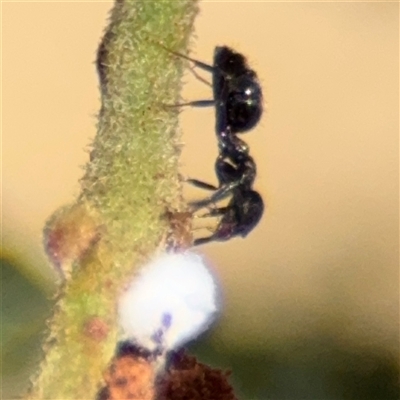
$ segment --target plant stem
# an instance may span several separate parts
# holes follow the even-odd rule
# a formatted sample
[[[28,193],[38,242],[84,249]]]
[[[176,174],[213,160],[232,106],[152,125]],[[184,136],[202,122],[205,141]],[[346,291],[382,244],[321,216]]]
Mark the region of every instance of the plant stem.
[[[45,232],[46,249],[53,263],[61,269],[67,278],[60,292],[53,317],[49,323],[50,332],[44,347],[44,360],[38,375],[34,380],[30,399],[94,399],[102,383],[102,375],[113,356],[118,338],[116,302],[126,283],[140,266],[150,258],[159,246],[163,246],[170,229],[170,214],[185,210],[178,173],[179,144],[177,112],[165,109],[162,104],[178,103],[183,69],[182,61],[162,49],[157,43],[180,52],[186,52],[197,8],[197,1],[189,0],[125,1],[117,0],[110,17],[110,23],[99,49],[98,68],[101,82],[102,104],[98,122],[98,132],[93,142],[89,162],[81,182],[82,191],[76,203],[59,211],[48,223]]]

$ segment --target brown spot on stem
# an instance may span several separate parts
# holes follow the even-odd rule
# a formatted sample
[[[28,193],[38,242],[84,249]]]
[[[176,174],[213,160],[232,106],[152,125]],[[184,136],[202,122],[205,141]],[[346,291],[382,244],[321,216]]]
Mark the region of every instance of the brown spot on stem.
[[[84,325],[83,330],[83,331],[86,336],[91,338],[97,342],[102,341],[106,339],[109,332],[109,327],[106,322],[102,319],[98,317],[94,316],[94,317],[89,318]]]
[[[170,226],[170,230],[167,242],[168,247],[174,249],[184,249],[188,248],[192,246],[193,240],[191,225],[192,219],[192,213],[188,211],[178,212],[180,211],[172,211],[168,210],[165,215],[168,220]]]
[[[73,263],[80,260],[87,252],[100,238],[100,230],[97,222],[89,214],[86,208],[82,203],[77,205],[64,207],[59,210],[48,220],[44,229],[44,244],[45,250],[51,262],[65,275],[69,275]]]

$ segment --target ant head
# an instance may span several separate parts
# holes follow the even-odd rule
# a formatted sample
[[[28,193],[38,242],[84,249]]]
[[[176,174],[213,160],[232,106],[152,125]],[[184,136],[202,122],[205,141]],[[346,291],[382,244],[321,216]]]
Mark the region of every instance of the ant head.
[[[216,48],[214,58],[214,92],[215,98],[226,104],[226,124],[231,127],[233,133],[238,133],[247,131],[253,128],[260,120],[263,111],[262,104],[262,91],[256,73],[248,67],[245,57],[226,46]]]

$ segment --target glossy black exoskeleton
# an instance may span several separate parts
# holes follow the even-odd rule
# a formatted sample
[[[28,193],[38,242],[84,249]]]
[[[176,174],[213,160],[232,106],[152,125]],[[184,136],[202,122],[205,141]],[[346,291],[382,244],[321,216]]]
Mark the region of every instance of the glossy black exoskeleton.
[[[251,189],[256,175],[256,165],[252,157],[247,154],[242,154],[236,160],[220,154],[216,161],[215,168],[219,183],[219,187],[194,179],[189,179],[188,182],[198,187],[215,192],[209,198],[191,203],[192,210],[196,211],[202,208],[210,206],[230,195],[232,196],[227,206],[210,209],[212,210],[203,217],[221,217],[216,229],[212,235],[208,237],[196,239],[193,245],[198,245],[213,241],[225,241],[237,236],[245,237],[258,223],[263,215],[264,207],[263,201],[259,193]]]
[[[258,192],[252,190],[244,191],[239,186],[233,193],[232,198],[226,207],[214,208],[207,214],[203,216],[208,217],[221,216],[221,218],[213,234],[208,237],[198,238],[194,240],[194,245],[199,245],[214,241],[226,241],[237,236],[245,237],[251,232],[261,219],[264,210],[264,206],[262,198]]]
[[[218,138],[229,126],[233,134],[242,133],[252,129],[260,120],[263,110],[263,104],[262,91],[256,74],[248,65],[245,57],[241,54],[226,46],[219,46],[215,48],[213,65],[212,66],[184,55],[168,50],[173,54],[191,61],[195,66],[212,73],[213,100],[206,100],[192,101],[185,103],[175,105],[178,106],[196,106],[200,107],[211,106],[215,106],[216,112],[216,131]]]
[[[248,67],[245,57],[242,55],[225,46],[221,47],[216,47],[214,55],[213,87],[216,110],[216,131],[221,134],[229,126],[233,134],[245,132],[253,128],[259,121],[261,117],[263,109],[262,91],[255,72]]]
[[[230,154],[226,154],[220,153],[215,164],[215,170],[219,184],[218,188],[214,186],[195,179],[188,179],[187,182],[201,188],[215,191],[209,198],[191,203],[192,209],[197,210],[219,201],[227,197],[239,188],[243,191],[250,191],[253,185],[256,175],[256,165],[252,157],[248,154],[236,154],[236,157],[230,157]]]
[[[221,217],[214,232],[210,236],[196,239],[193,245],[198,245],[213,241],[225,241],[237,236],[245,237],[259,223],[264,211],[264,204],[261,195],[252,189],[256,175],[256,165],[249,153],[248,145],[236,135],[253,128],[260,120],[263,110],[262,91],[256,73],[250,69],[244,56],[225,46],[215,47],[213,66],[167,49],[173,54],[191,61],[195,66],[212,73],[213,100],[202,100],[173,105],[176,106],[195,106],[200,107],[215,106],[216,114],[216,133],[218,140],[219,155],[215,164],[215,169],[219,185],[218,187],[196,179],[189,179],[188,182],[198,187],[215,192],[211,196],[205,199],[191,203],[191,211],[195,212],[206,207],[211,210],[203,217]],[[217,208],[216,203],[231,196],[227,206]]]

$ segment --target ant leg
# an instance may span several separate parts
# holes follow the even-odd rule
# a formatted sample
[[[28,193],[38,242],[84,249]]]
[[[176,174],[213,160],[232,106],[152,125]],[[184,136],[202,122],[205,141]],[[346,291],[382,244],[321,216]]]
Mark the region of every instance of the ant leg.
[[[203,83],[209,86],[210,87],[212,87],[212,84],[205,79],[195,71],[195,67],[191,67],[189,68],[191,72],[195,77],[197,79]]]
[[[191,101],[183,103],[173,104],[163,104],[164,107],[169,108],[182,107],[186,106],[197,107],[207,107],[214,106],[215,104],[215,100],[199,100],[195,101]]]
[[[190,202],[189,205],[192,209],[193,213],[194,212],[202,208],[208,207],[211,203],[213,203],[211,199],[209,198],[206,199],[197,201]]]
[[[214,208],[209,211],[211,212],[202,215],[202,217],[214,217],[224,215],[232,208],[228,206],[225,207]]]
[[[194,240],[193,242],[193,246],[197,246],[205,244],[210,242],[214,240],[214,235],[212,235],[208,237],[199,238]]]
[[[202,200],[191,202],[190,204],[194,209],[195,211],[202,208],[206,207],[211,204],[215,203],[229,196],[230,193],[241,184],[239,180],[230,183],[221,187],[217,190],[208,198]]]
[[[198,67],[211,73],[215,72],[214,71],[214,67],[195,59],[189,57],[185,55],[178,52],[172,50],[168,48],[162,44],[156,41],[150,39],[151,42],[162,48],[169,53],[181,58],[185,59],[193,63]]]
[[[195,179],[187,179],[186,182],[191,184],[194,186],[207,190],[214,191],[218,189],[216,186],[212,185],[202,181]]]
[[[169,49],[166,47],[160,44],[159,43],[160,47],[161,47],[168,52],[176,56],[187,60],[193,63],[195,66],[212,73],[214,72],[214,67],[212,66],[195,59],[189,57],[185,55],[174,51]]]

